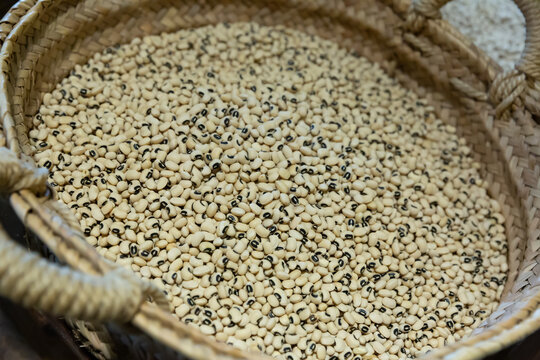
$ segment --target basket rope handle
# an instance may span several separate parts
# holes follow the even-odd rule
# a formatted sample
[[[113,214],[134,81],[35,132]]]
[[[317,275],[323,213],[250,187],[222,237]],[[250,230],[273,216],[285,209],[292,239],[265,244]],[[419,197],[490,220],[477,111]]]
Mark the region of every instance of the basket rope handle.
[[[167,301],[163,293],[150,283],[140,280],[133,274],[124,269],[116,267],[102,275],[92,275],[50,262],[36,254],[28,251],[10,239],[0,225],[0,294],[15,302],[34,307],[53,314],[80,320],[128,322],[139,312],[140,305],[149,297],[153,298],[159,306],[167,307]],[[6,148],[0,148],[0,193],[4,195],[26,190],[41,194],[46,190],[47,170],[35,167],[31,162],[21,160],[11,151]],[[55,208],[50,208],[60,216],[63,214]]]
[[[489,98],[496,107],[496,116],[508,120],[513,105],[526,107],[531,114],[540,116],[540,2],[532,0],[513,0],[525,18],[526,26],[526,33],[525,46],[520,59],[512,70],[501,72],[494,78],[489,91]],[[426,19],[436,19],[441,18],[440,8],[452,0],[412,0],[407,19],[407,24],[412,31],[417,32],[421,30]]]
[[[269,356],[258,353],[247,352],[223,343],[218,343],[191,326],[180,321],[170,314],[169,304],[163,293],[151,283],[140,280],[132,273],[102,259],[84,239],[78,230],[79,226],[76,219],[66,206],[53,199],[45,200],[31,192],[45,189],[46,172],[18,158],[12,151],[0,147],[0,165],[6,172],[0,172],[0,194],[20,189],[10,195],[11,203],[16,213],[32,231],[71,267],[51,263],[10,240],[0,225],[0,295],[27,306],[32,306],[47,312],[80,320],[130,322],[156,339],[189,358],[211,360],[270,360]],[[145,301],[150,296],[158,306],[154,306]],[[24,189],[22,183],[31,185]],[[75,257],[67,253],[77,253]]]

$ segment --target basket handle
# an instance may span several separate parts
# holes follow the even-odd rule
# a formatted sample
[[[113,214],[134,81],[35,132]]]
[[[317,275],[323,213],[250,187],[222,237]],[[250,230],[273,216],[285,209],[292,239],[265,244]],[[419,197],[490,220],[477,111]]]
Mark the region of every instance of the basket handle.
[[[524,105],[534,116],[540,116],[540,2],[533,0],[513,0],[525,18],[526,26],[526,33],[525,46],[520,59],[512,70],[498,73],[492,83],[489,92],[490,101],[496,105],[496,116],[507,119],[513,106]],[[414,31],[419,31],[423,24],[423,19],[436,19],[441,17],[440,8],[452,0],[412,0],[407,21]]]
[[[128,271],[118,267],[101,274],[90,275],[80,271],[53,263],[26,249],[12,241],[0,225],[0,294],[15,302],[54,314],[80,320],[129,322],[138,312],[141,306],[148,297],[153,298],[159,306],[167,307],[167,301],[163,293],[149,282],[144,282]],[[47,170],[42,168],[37,168],[30,162],[21,160],[11,151],[0,146],[0,194],[12,194],[28,192],[42,194],[46,191]],[[54,199],[50,199],[48,209],[59,217],[63,213],[53,206]],[[41,232],[39,236],[54,236],[54,234]],[[33,211],[29,208],[28,213]]]

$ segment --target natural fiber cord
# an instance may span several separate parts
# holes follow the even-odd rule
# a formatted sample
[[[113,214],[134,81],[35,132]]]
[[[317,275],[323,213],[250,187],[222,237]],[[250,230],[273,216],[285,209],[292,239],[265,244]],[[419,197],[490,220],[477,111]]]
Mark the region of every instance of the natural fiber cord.
[[[91,276],[48,262],[37,255],[27,251],[9,239],[4,231],[0,229],[0,293],[11,300],[26,306],[31,306],[50,313],[71,318],[98,321],[109,320],[127,322],[133,317],[143,299],[143,292],[138,282],[134,280],[132,275],[118,268],[102,276]]]
[[[167,301],[163,293],[149,283],[138,279],[135,275],[121,268],[115,268],[101,276],[92,276],[49,262],[35,254],[26,250],[9,239],[8,236],[0,226],[0,294],[22,305],[31,306],[56,315],[77,319],[96,321],[111,321],[126,322],[132,319],[139,309],[140,305],[149,297],[155,299],[159,306],[167,308]],[[35,167],[32,163],[20,160],[13,152],[5,148],[0,148],[0,183],[0,193],[7,194],[22,190],[30,190],[37,193],[43,193],[46,188],[47,170]],[[76,219],[66,208],[47,201],[51,209],[67,220],[68,224],[72,227],[76,225]]]
[[[533,115],[540,116],[540,83],[537,79],[540,75],[540,10],[532,1],[522,0],[515,0],[516,4],[526,18],[527,32],[526,47],[521,59],[516,68],[509,71],[499,73],[493,81],[489,94],[489,98],[496,107],[496,116],[507,120],[510,116],[512,106],[518,99]],[[416,32],[421,30],[426,19],[441,19],[440,8],[452,0],[413,0],[409,9],[407,25],[411,31]],[[467,94],[468,85],[461,83],[457,86]],[[478,98],[476,91],[471,97]]]
[[[13,152],[6,148],[2,147],[0,150],[0,169],[3,169],[0,173],[0,194],[9,194],[23,189],[27,189],[39,194],[45,193],[46,183],[48,173],[46,169],[35,167],[31,162],[19,160]]]
[[[525,75],[514,69],[500,74],[495,79],[489,93],[491,101],[497,104],[496,111],[497,116],[500,117],[504,115],[509,116],[507,111],[527,88],[526,79]]]

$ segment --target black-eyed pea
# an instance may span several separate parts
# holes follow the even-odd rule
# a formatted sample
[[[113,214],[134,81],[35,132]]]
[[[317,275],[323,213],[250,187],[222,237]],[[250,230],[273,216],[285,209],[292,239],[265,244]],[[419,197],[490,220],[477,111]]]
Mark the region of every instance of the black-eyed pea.
[[[373,315],[382,305],[380,333],[405,312],[417,317],[405,342],[389,346],[373,336],[377,328],[370,326],[364,335],[360,330],[342,338],[355,356],[377,351],[357,344],[384,343],[385,351],[378,357],[392,359],[405,347],[413,356],[419,350],[441,345],[446,332],[436,329],[438,338],[432,345],[427,339],[412,343],[414,331],[434,308],[440,308],[439,316],[447,316],[441,301],[451,289],[462,301],[464,309],[485,310],[487,316],[503,290],[501,285],[483,292],[473,286],[465,294],[450,286],[455,282],[482,284],[482,276],[502,278],[508,267],[503,247],[491,246],[492,253],[482,252],[486,275],[470,273],[476,262],[467,262],[463,268],[453,265],[464,248],[481,249],[482,241],[470,241],[472,232],[505,243],[503,220],[498,203],[487,198],[486,185],[477,175],[478,166],[465,156],[444,175],[436,168],[429,168],[429,177],[414,169],[425,161],[440,162],[446,139],[426,147],[422,137],[410,142],[412,132],[430,132],[435,137],[457,139],[452,129],[440,128],[434,116],[426,124],[420,120],[428,109],[423,102],[410,101],[412,114],[406,113],[399,125],[391,119],[381,121],[389,106],[398,114],[406,107],[368,92],[365,87],[349,88],[346,80],[338,101],[351,106],[337,110],[327,107],[336,97],[325,89],[334,85],[323,72],[305,71],[305,76],[316,85],[317,94],[309,97],[300,78],[270,89],[260,81],[260,66],[254,66],[254,76],[245,74],[244,84],[235,70],[213,78],[201,68],[185,66],[178,72],[198,78],[195,98],[177,76],[170,76],[158,90],[153,85],[163,73],[152,73],[147,65],[138,69],[139,82],[125,72],[121,82],[106,88],[95,75],[93,85],[85,84],[86,94],[78,93],[83,87],[73,75],[61,85],[75,97],[74,106],[59,105],[66,116],[55,117],[53,107],[62,97],[59,90],[47,96],[40,110],[44,123],[34,119],[36,131],[31,130],[31,143],[46,162],[51,146],[55,152],[51,168],[60,199],[70,205],[91,207],[76,212],[84,227],[89,229],[88,241],[107,257],[133,251],[129,243],[139,244],[134,250],[131,268],[153,278],[160,287],[162,278],[178,297],[216,286],[217,296],[202,291],[193,303],[197,305],[211,304],[218,311],[233,304],[261,311],[263,318],[257,327],[251,317],[243,318],[241,328],[228,328],[227,317],[204,331],[225,342],[230,338],[236,346],[261,349],[275,355],[285,351],[292,356],[303,357],[298,345],[322,359],[346,352],[339,341],[327,346],[305,340],[308,333],[316,340],[319,329],[339,337],[344,323],[351,325],[373,321],[353,310],[360,307]],[[155,51],[154,60],[162,67],[166,47],[186,63],[195,59],[188,46],[166,46],[178,40],[175,33],[127,44],[126,61],[109,54],[112,70],[137,66],[133,58],[141,47]],[[242,67],[250,50],[273,71],[266,71],[268,85],[279,78],[281,65],[256,45],[237,56],[236,41],[224,48],[206,47],[225,70],[234,65],[226,59],[235,58]],[[362,58],[353,58],[343,66],[360,78],[379,78],[375,86],[379,89],[389,88],[389,97],[405,93]],[[447,222],[465,214],[475,223],[481,223],[488,207],[498,224],[488,230],[467,224],[461,227],[466,236],[446,230]],[[342,116],[357,103],[356,96],[361,97],[371,112],[364,114],[370,121],[355,129],[350,121],[338,126],[341,118],[360,117],[358,108]],[[165,221],[151,245],[145,245],[155,228],[142,222],[151,216]],[[453,341],[464,335],[462,328],[478,324],[467,319],[454,325]],[[194,42],[203,33],[212,39],[213,27],[185,31]],[[320,58],[323,67],[347,57],[347,53],[336,48],[332,59]],[[85,221],[97,204],[104,221],[98,225]],[[287,326],[292,319],[298,341],[292,339],[278,326]],[[239,340],[233,336],[240,329],[249,327],[251,339]],[[91,130],[101,146],[93,150],[86,144]],[[279,294],[276,309],[279,322],[266,298]],[[191,326],[211,326],[180,312],[179,319],[194,320]],[[97,115],[88,116],[84,110],[91,104],[98,104]],[[293,56],[295,65],[312,66],[301,56]],[[223,36],[238,30],[236,24],[219,30]],[[295,308],[306,296],[312,300],[305,309]],[[218,284],[234,282],[236,295]],[[72,189],[86,191],[89,196],[76,199]],[[103,57],[96,57],[95,68],[104,69]],[[128,241],[107,242],[119,234]],[[268,94],[287,93],[269,102]],[[115,112],[106,113],[108,97]],[[414,266],[418,258],[428,262],[422,267]],[[258,37],[260,27],[246,28]],[[94,184],[84,184],[80,181],[88,175]],[[140,107],[131,99],[147,98]],[[460,151],[467,156],[468,149],[460,142]],[[444,319],[428,326],[446,326]],[[106,221],[111,216],[125,227]],[[459,210],[452,201],[458,199],[463,203]],[[82,123],[77,129],[70,128],[73,121]],[[461,191],[466,188],[473,188],[466,197]],[[277,343],[270,331],[279,332]],[[303,41],[321,44],[317,38]],[[472,296],[481,298],[480,302],[471,302]],[[214,94],[208,91],[210,78]],[[411,274],[413,280],[399,280]],[[420,277],[427,283],[418,287]],[[291,31],[290,38],[301,36]],[[212,62],[202,59],[204,67]],[[332,316],[319,315],[328,310]],[[326,122],[336,116],[336,123]]]

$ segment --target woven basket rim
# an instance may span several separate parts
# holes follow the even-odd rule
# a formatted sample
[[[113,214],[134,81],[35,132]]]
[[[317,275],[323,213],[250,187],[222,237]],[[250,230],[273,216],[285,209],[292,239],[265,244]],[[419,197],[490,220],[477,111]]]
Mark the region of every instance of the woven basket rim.
[[[522,308],[527,309],[527,316],[520,313],[514,314],[497,328],[486,331],[490,336],[484,334],[467,337],[465,344],[469,346],[454,353],[457,358],[475,358],[496,351],[498,347],[520,338],[540,328],[540,313],[536,310],[540,301],[540,288]],[[0,59],[7,63],[19,36],[23,36],[28,27],[32,26],[34,20],[39,17],[39,11],[46,7],[55,5],[55,0],[21,0],[6,14],[0,23]],[[444,33],[449,46],[458,48],[463,51],[465,57],[468,57],[467,61],[476,61],[480,70],[477,75],[487,88],[501,71],[501,67],[444,20],[438,19],[427,19],[422,30],[435,33]],[[161,313],[148,304],[145,309],[147,318],[134,318],[134,323],[140,327],[144,327],[152,323],[171,325],[168,314]],[[11,106],[10,95],[6,88],[7,77],[3,73],[0,77],[0,104],[9,115]],[[406,15],[408,0],[382,0],[387,6],[391,8],[402,17]],[[85,270],[89,272],[100,273],[108,269],[101,259],[92,256],[88,266]],[[21,154],[16,134],[7,129],[8,144],[11,149]],[[20,194],[21,202],[31,203],[37,208],[42,207],[32,193]],[[229,355],[233,357],[248,358],[254,358],[255,354],[238,351],[233,351]],[[159,339],[173,348],[178,348],[171,339]],[[532,123],[531,116],[527,111],[523,110],[524,117]],[[72,244],[79,257],[86,256]],[[175,326],[173,330],[185,334],[185,329],[180,329]],[[6,117],[4,112],[0,112],[4,121],[12,115]],[[153,331],[155,337],[159,329],[159,325],[157,330]],[[294,0],[290,3],[300,2],[303,0]],[[493,345],[495,338],[499,345]],[[11,131],[15,131],[15,123]],[[465,96],[471,96],[464,91]],[[536,165],[540,164],[537,159]],[[464,342],[460,341],[458,345]]]

